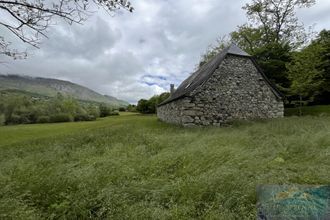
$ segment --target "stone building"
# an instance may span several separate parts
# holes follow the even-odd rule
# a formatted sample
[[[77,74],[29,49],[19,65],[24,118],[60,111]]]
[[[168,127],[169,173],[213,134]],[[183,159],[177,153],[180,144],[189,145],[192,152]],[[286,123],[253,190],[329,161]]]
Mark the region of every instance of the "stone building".
[[[175,91],[171,85],[171,96],[157,107],[157,115],[160,120],[170,123],[179,124],[186,126],[203,125],[212,125],[219,126],[234,120],[283,117],[284,111],[283,97],[273,84],[267,79],[265,75],[250,55],[243,51],[234,44],[232,44],[217,55],[209,62],[204,65],[197,71],[192,74],[185,80],[181,84]]]

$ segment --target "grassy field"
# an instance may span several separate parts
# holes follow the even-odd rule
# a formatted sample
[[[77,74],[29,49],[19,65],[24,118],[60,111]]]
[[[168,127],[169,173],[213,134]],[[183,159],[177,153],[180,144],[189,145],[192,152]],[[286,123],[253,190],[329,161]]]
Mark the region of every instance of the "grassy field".
[[[125,115],[107,118],[93,122],[56,124],[10,126],[0,128],[0,219],[255,219],[256,188],[257,184],[330,184],[330,116],[321,116],[291,117],[267,121],[238,123],[226,128],[184,128],[158,122],[155,116]]]

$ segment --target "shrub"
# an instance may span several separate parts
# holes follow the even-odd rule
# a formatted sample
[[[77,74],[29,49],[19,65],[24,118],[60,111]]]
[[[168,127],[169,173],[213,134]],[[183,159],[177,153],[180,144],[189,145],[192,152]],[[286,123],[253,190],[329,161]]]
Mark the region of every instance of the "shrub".
[[[31,123],[36,123],[39,116],[38,113],[34,112],[32,112],[27,115],[28,119],[30,122]]]
[[[152,114],[156,113],[156,109],[157,105],[161,103],[167,99],[170,95],[169,93],[162,93],[161,95],[157,95],[152,97],[148,100],[142,99],[138,101],[138,106],[137,104],[136,110],[143,114]]]
[[[36,123],[49,123],[50,121],[50,117],[48,116],[39,116],[36,121]]]
[[[75,115],[75,121],[87,121],[96,120],[100,115],[99,104],[91,102],[91,103],[80,102],[71,98],[66,98],[59,94],[56,98],[37,97],[31,96],[28,94],[17,94],[13,92],[4,95],[0,91],[0,117],[1,115],[0,125],[5,124],[17,124],[36,123],[59,122],[73,121]],[[109,116],[112,110],[110,105],[104,104],[100,107],[103,111],[104,117]],[[50,117],[43,117],[48,116]]]
[[[69,114],[61,113],[60,114],[52,115],[50,118],[50,122],[54,123],[61,122],[71,122],[73,121],[73,117]]]
[[[6,120],[5,119],[5,115],[4,114],[0,114],[0,126],[4,125]]]
[[[108,115],[111,116],[118,116],[119,114],[119,112],[117,111],[113,111]]]
[[[137,111],[144,114],[149,113],[149,109],[147,108],[149,108],[148,104],[148,100],[142,99],[138,101],[138,104],[136,110],[137,108]]]
[[[88,115],[86,114],[78,114],[74,116],[74,121],[86,121],[88,117]]]
[[[126,110],[126,108],[124,107],[120,107],[119,110],[121,112],[125,112]]]
[[[87,114],[93,116],[96,120],[96,118],[100,117],[100,111],[98,107],[96,106],[91,105],[89,106],[88,106],[87,110]]]
[[[82,114],[78,114],[74,116],[74,121],[91,121],[96,120],[96,117],[94,115]]]
[[[100,117],[105,117],[110,116],[112,111],[111,107],[110,107],[105,104],[101,104],[99,107],[100,113]]]
[[[94,121],[98,118],[94,115],[88,115],[89,119],[88,121]]]
[[[18,123],[23,124],[28,124],[32,122],[30,121],[28,115],[22,115],[18,117],[20,117],[20,122]]]
[[[136,105],[128,105],[127,107],[127,111],[130,112],[137,112]]]
[[[11,117],[6,120],[6,124],[20,124],[21,122],[21,117],[19,115],[13,114],[10,116]]]

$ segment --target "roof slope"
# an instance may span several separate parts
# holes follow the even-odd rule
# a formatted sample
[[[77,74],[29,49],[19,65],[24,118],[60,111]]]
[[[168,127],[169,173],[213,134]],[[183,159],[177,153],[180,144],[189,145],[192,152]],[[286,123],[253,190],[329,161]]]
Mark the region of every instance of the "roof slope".
[[[170,97],[159,105],[160,106],[168,103],[183,97],[205,82],[215,71],[217,69],[228,54],[239,56],[247,57],[251,58],[254,64],[265,79],[266,81],[271,87],[274,93],[278,97],[282,97],[282,96],[273,84],[269,81],[265,75],[257,65],[255,61],[253,60],[252,56],[247,53],[234,44],[232,44],[223,50],[207,63],[205,64],[198,70],[192,74],[185,80],[181,84]]]

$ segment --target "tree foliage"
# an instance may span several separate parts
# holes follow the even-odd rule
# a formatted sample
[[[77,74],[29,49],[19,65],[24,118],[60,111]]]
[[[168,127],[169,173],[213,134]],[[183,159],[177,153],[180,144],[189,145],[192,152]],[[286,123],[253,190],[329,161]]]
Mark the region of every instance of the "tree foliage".
[[[137,107],[138,108],[136,108],[138,112],[146,114],[149,113],[153,113],[150,111],[150,107],[148,101],[149,100],[144,99],[140,99],[138,102]]]
[[[197,67],[197,69],[202,66],[208,62],[220,52],[227,46],[229,46],[230,43],[228,39],[224,36],[225,37],[219,38],[217,39],[215,44],[213,45],[209,45],[209,46],[206,51],[201,57],[201,59]]]
[[[307,42],[308,34],[305,30],[303,25],[299,23],[295,12],[297,8],[308,7],[312,6],[315,2],[315,0],[252,0],[252,2],[247,4],[243,7],[246,11],[250,24],[239,26],[237,31],[231,33],[232,40],[238,43],[238,45],[255,57],[262,68],[270,80],[274,82],[284,94],[288,94],[288,89],[290,86],[290,81],[288,74],[287,63],[291,62],[292,57],[291,52],[300,47]]]
[[[239,26],[238,30],[231,33],[231,39],[235,42],[244,50],[255,57],[261,67],[266,74],[269,79],[278,86],[281,91],[285,93],[286,89],[290,86],[290,82],[288,78],[287,73],[286,63],[291,61],[291,52],[293,48],[290,43],[285,40],[281,41],[277,41],[273,40],[269,41],[265,38],[264,29],[261,27],[253,27],[250,25],[242,25],[244,26]]]
[[[320,49],[319,45],[311,45],[301,51],[294,54],[292,62],[287,65],[288,69],[289,78],[291,81],[291,90],[290,90],[293,95],[297,95],[306,98],[308,97],[313,99],[320,89],[320,87],[323,83],[322,76],[322,72],[317,68],[320,64],[320,58],[318,55]]]
[[[260,27],[253,27],[252,25],[244,24],[246,25],[238,26],[238,30],[235,31],[230,34],[231,40],[235,42],[237,44],[244,50],[250,54],[255,54],[257,49],[262,47],[266,44],[265,43],[263,39],[263,29]]]
[[[287,71],[286,64],[291,61],[291,48],[289,44],[283,43],[277,43],[269,43],[262,47],[256,49],[253,55],[257,59],[258,63],[271,81],[276,84],[281,91],[285,92],[290,85],[290,80],[288,79],[288,75]]]
[[[128,0],[52,0],[48,1],[42,0],[0,0],[0,10],[5,16],[0,17],[0,25],[24,42],[38,48],[41,37],[47,37],[46,31],[50,25],[56,23],[53,21],[55,17],[61,18],[69,24],[76,23],[81,23],[86,20],[91,13],[91,7],[95,6],[99,8],[103,8],[107,12],[111,13],[120,8],[124,8],[132,12],[133,8]],[[25,57],[26,54],[10,48],[10,43],[4,37],[0,35],[0,54],[18,58]]]
[[[300,51],[294,53],[292,62],[288,64],[287,63],[289,79],[291,80],[291,85],[290,89],[291,95],[295,96],[299,96],[302,100],[311,102],[322,103],[330,104],[330,96],[329,98],[330,90],[330,74],[329,70],[330,62],[330,31],[323,30],[315,40],[309,45],[304,48]]]
[[[262,40],[266,43],[282,43],[291,44],[292,47],[298,46],[305,42],[305,38],[306,36],[303,25],[298,23],[298,18],[296,17],[295,10],[298,8],[309,7],[315,3],[315,0],[252,0],[252,2],[247,4],[243,7],[246,11],[249,20],[262,30]]]
[[[158,105],[167,99],[170,95],[171,94],[166,92],[152,97],[148,100],[144,99],[139,100],[136,109],[139,112],[145,114],[152,114],[156,113],[157,105]]]
[[[110,116],[113,110],[112,110],[111,106],[110,106],[106,104],[103,103],[99,105],[100,117],[105,117]]]
[[[305,29],[303,25],[299,23],[298,19],[295,13],[296,9],[304,7],[311,7],[315,2],[315,0],[252,0],[243,7],[250,22],[237,27],[237,31],[230,33],[230,39],[225,42],[220,42],[205,54],[201,58],[200,66],[214,57],[224,45],[231,41],[235,43],[244,50],[255,57],[257,61],[269,79],[278,86],[279,89],[286,95],[291,95],[290,89],[295,88],[291,86],[293,74],[292,65],[290,79],[289,76],[288,63],[292,62],[292,59],[298,59],[296,55],[291,55],[308,43],[310,36]]]
[[[4,114],[0,114],[0,126],[4,125],[6,121],[5,116]]]
[[[137,108],[136,110],[137,106],[135,105],[131,105],[131,104],[127,106],[127,111],[130,112],[137,112]]]
[[[52,98],[48,97],[34,97],[32,96],[5,90],[6,91],[0,91],[0,125],[5,124],[19,124],[42,123],[77,121],[92,121],[101,116],[104,117],[114,115],[119,115],[111,107],[104,104],[99,105],[98,103],[88,102],[81,102],[69,97],[65,97],[60,93],[55,97]]]
[[[318,37],[315,41],[312,42],[312,44],[317,44],[321,46],[320,56],[321,60],[320,66],[318,67],[323,73],[323,80],[324,80],[320,95],[316,97],[316,102],[321,103],[330,104],[330,30],[324,30],[322,31],[321,31]]]

